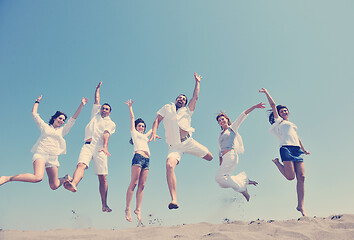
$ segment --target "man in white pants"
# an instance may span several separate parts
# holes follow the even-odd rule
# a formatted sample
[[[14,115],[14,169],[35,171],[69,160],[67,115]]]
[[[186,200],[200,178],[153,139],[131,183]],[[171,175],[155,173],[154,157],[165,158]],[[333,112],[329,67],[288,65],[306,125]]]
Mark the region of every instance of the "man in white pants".
[[[99,92],[102,82],[99,82],[95,91],[95,100],[91,114],[91,119],[85,129],[85,137],[84,139],[85,143],[81,150],[76,170],[75,171],[72,180],[67,180],[64,184],[64,188],[75,193],[77,190],[77,186],[83,177],[85,169],[87,169],[91,160],[93,160],[95,174],[98,175],[99,185],[99,191],[101,196],[102,206],[102,212],[110,212],[112,211],[107,204],[107,199],[108,185],[106,177],[108,173],[107,156],[111,156],[107,148],[110,135],[114,133],[116,126],[109,116],[111,112],[111,107],[107,102],[100,106],[100,96]]]
[[[175,209],[179,208],[177,201],[177,196],[175,168],[181,159],[184,153],[195,155],[209,161],[210,161],[214,158],[207,148],[196,141],[192,137],[192,133],[195,129],[191,127],[191,117],[195,109],[199,93],[201,76],[194,73],[195,81],[195,86],[192,99],[190,101],[187,107],[186,106],[188,101],[185,95],[181,94],[176,98],[175,103],[167,104],[157,112],[157,117],[154,122],[150,139],[155,141],[157,129],[160,123],[164,119],[166,141],[169,146],[169,150],[166,163],[166,169],[167,181],[172,201],[168,206],[169,209]]]

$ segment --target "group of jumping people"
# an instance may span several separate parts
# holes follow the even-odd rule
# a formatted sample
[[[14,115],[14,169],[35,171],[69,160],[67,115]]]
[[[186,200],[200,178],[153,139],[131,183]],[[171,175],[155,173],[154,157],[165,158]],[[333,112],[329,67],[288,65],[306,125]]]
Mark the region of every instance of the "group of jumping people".
[[[107,103],[100,105],[100,89],[102,81],[95,88],[95,95],[90,120],[85,129],[84,143],[79,156],[77,165],[72,177],[68,174],[58,179],[59,155],[66,153],[66,143],[64,137],[70,130],[83,108],[88,102],[88,98],[82,98],[80,105],[73,116],[67,121],[67,115],[59,110],[51,118],[48,124],[43,121],[37,112],[42,95],[36,99],[32,109],[32,117],[41,131],[41,135],[31,150],[33,154],[32,160],[34,172],[0,177],[0,185],[13,181],[36,183],[42,181],[46,169],[50,188],[56,191],[62,184],[65,189],[76,193],[79,184],[92,159],[94,166],[94,172],[98,176],[100,193],[103,212],[112,212],[107,203],[108,182],[106,177],[108,173],[107,157],[111,155],[108,150],[109,137],[115,132],[116,126],[109,116],[112,110],[111,105]],[[129,110],[131,123],[131,137],[130,142],[134,148],[131,171],[131,180],[126,193],[126,202],[125,217],[127,221],[132,222],[130,205],[137,185],[135,211],[138,221],[141,221],[141,207],[143,192],[149,169],[150,152],[148,143],[162,138],[157,135],[157,130],[162,120],[165,128],[165,139],[169,148],[166,164],[166,177],[172,201],[168,205],[168,209],[179,209],[177,198],[177,181],[174,168],[179,164],[184,153],[186,153],[211,161],[213,156],[207,148],[192,138],[192,134],[195,130],[191,125],[191,118],[194,112],[199,95],[201,76],[194,72],[195,85],[192,97],[188,103],[187,95],[181,94],[176,98],[174,103],[167,104],[159,109],[151,130],[146,132],[146,123],[140,118],[136,119],[133,110],[133,100],[126,101]],[[285,178],[289,180],[297,179],[297,190],[298,204],[296,208],[303,216],[307,216],[304,206],[304,185],[305,173],[302,154],[310,154],[304,147],[297,133],[297,126],[289,121],[289,112],[286,106],[276,105],[268,91],[263,88],[258,91],[265,94],[271,107],[269,121],[271,125],[270,132],[278,138],[280,145],[280,151],[281,163],[278,158],[272,160]],[[258,103],[243,111],[233,123],[223,111],[219,113],[216,118],[221,130],[218,136],[220,165],[215,176],[216,182],[223,188],[231,188],[240,193],[249,201],[250,196],[247,190],[247,185],[257,185],[258,183],[249,179],[246,173],[242,172],[235,176],[231,175],[238,163],[238,155],[244,152],[243,142],[238,130],[241,124],[253,110],[265,108],[265,103]]]

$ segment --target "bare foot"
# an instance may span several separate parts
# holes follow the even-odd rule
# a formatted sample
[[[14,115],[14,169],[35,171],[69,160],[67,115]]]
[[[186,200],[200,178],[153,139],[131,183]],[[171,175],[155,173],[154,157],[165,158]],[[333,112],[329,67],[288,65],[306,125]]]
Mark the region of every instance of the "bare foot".
[[[298,207],[295,209],[300,212],[302,215],[303,216],[307,216],[307,214],[304,208]]]
[[[248,184],[250,185],[254,185],[255,187],[258,183],[259,182],[253,181],[249,179]]]
[[[64,188],[72,192],[76,192],[77,190],[76,186],[68,179],[67,181],[66,179],[63,183]]]
[[[137,216],[138,221],[141,222],[141,214],[140,210],[136,209],[135,211],[134,209],[134,212]]]
[[[132,217],[131,214],[130,209],[125,209],[125,217],[127,221],[131,222],[132,221]]]
[[[102,212],[112,212],[112,209],[109,208],[108,205],[102,207]]]
[[[246,199],[248,203],[250,199],[250,195],[249,195],[247,190],[243,192],[241,192]]]
[[[0,186],[4,184],[5,183],[9,182],[10,181],[10,177],[5,176],[1,176],[0,179]]]

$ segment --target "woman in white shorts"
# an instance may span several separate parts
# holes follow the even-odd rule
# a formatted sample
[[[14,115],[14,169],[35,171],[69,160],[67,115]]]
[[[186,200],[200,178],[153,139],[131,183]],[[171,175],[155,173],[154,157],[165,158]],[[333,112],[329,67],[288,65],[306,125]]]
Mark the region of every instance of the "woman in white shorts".
[[[249,201],[250,197],[247,190],[247,185],[251,184],[256,186],[258,183],[250,180],[244,171],[235,176],[231,176],[238,163],[238,154],[243,153],[244,149],[242,139],[238,132],[238,130],[241,124],[246,118],[250,112],[257,108],[264,108],[265,103],[260,103],[253,106],[241,113],[239,117],[232,123],[231,122],[229,117],[224,113],[220,113],[216,118],[217,121],[221,127],[221,131],[218,136],[219,148],[219,152],[220,166],[215,177],[216,182],[218,182],[219,186],[223,188],[231,188],[240,193]]]
[[[146,128],[146,124],[141,118],[135,119],[132,107],[133,101],[129,100],[125,102],[129,108],[131,123],[131,138],[130,142],[134,147],[134,156],[132,160],[131,175],[131,181],[128,187],[126,197],[126,203],[125,216],[127,221],[131,222],[132,220],[130,206],[136,185],[138,184],[138,188],[136,194],[136,208],[134,212],[137,216],[138,221],[141,222],[141,206],[143,195],[143,191],[147,177],[149,169],[149,161],[150,153],[148,145],[148,138],[152,132],[150,129],[146,134],[145,132]]]
[[[66,124],[62,127],[67,117],[64,113],[57,111],[51,118],[48,125],[42,120],[37,112],[39,104],[42,98],[41,94],[35,101],[32,111],[32,116],[35,122],[41,131],[41,135],[34,146],[32,148],[31,152],[34,153],[32,160],[34,171],[34,173],[27,173],[11,176],[0,176],[0,185],[13,181],[17,181],[35,183],[42,181],[45,168],[47,173],[50,187],[53,191],[60,187],[65,180],[70,178],[69,174],[62,178],[58,178],[58,166],[59,168],[58,155],[66,154],[66,143],[64,137],[70,130],[83,107],[87,103],[88,99],[86,98],[82,98],[81,103],[72,118],[69,119]]]
[[[297,190],[298,204],[296,208],[303,216],[308,216],[304,208],[304,189],[305,171],[303,159],[301,156],[303,154],[310,154],[304,147],[301,141],[296,132],[297,126],[289,121],[289,112],[286,106],[279,105],[277,106],[267,90],[263,88],[258,92],[265,93],[271,107],[272,108],[271,113],[269,116],[269,121],[271,125],[270,133],[274,135],[278,138],[280,145],[280,154],[283,164],[280,163],[278,157],[272,160],[275,164],[283,176],[288,180],[293,180],[296,176],[297,182]]]

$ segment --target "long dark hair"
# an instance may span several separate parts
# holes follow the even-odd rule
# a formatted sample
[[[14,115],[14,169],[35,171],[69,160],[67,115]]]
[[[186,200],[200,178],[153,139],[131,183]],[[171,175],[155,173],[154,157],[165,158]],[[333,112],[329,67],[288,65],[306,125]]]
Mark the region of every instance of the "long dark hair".
[[[267,110],[272,113],[269,114],[269,121],[271,125],[274,124],[275,120],[274,118],[274,114],[272,110]],[[278,114],[280,117],[279,113],[281,109],[286,108],[288,111],[288,108],[286,106],[282,105],[278,105],[276,106]]]
[[[146,129],[146,123],[140,118],[139,118],[135,120],[135,130],[136,128],[139,123],[143,123],[145,128],[144,133]],[[131,138],[129,142],[132,146],[134,144],[132,138]]]
[[[60,111],[56,111],[56,112],[52,117],[51,115],[51,119],[49,121],[49,125],[53,125],[55,119],[59,117],[60,115],[64,115],[65,116],[65,120],[64,121],[67,119],[67,115],[64,113]]]

